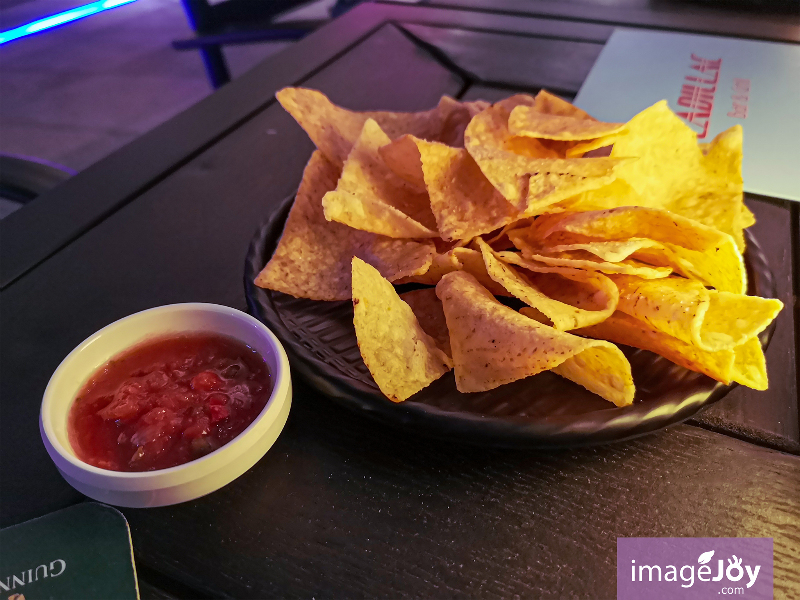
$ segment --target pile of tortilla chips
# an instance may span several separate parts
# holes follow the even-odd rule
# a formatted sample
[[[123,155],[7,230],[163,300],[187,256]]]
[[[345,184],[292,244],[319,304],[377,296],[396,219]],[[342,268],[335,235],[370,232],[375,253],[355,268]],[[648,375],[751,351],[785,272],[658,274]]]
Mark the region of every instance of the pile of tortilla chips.
[[[364,361],[382,392],[392,401],[404,401],[453,368],[458,390],[478,393],[549,369],[622,407],[633,403],[635,391],[630,364],[615,343],[653,351],[682,366],[725,383],[737,382],[762,391],[767,387],[766,365],[758,337],[783,307],[779,300],[747,296],[743,230],[755,221],[743,202],[741,171],[742,129],[736,125],[707,144],[698,144],[695,134],[661,101],[624,123],[602,123],[565,101],[542,90],[537,96],[517,95],[491,105],[485,102],[460,102],[444,96],[434,109],[417,113],[355,112],[336,106],[318,91],[288,87],[276,95],[316,144],[276,251],[256,280],[256,285],[316,301],[353,299],[355,331]],[[398,295],[393,284],[416,283],[421,288]]]

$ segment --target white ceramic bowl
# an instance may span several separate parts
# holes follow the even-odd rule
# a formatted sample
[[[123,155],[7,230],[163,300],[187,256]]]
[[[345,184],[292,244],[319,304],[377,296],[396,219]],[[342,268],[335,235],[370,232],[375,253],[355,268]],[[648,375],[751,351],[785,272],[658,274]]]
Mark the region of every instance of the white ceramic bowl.
[[[292,393],[289,362],[282,346],[272,332],[256,319],[238,310],[213,304],[189,303],[158,307],[128,316],[105,327],[84,341],[63,360],[51,378],[44,394],[40,416],[40,430],[46,449],[62,475],[75,489],[95,500],[126,507],[148,507],[169,505],[194,499],[214,491],[234,480],[255,464],[275,442],[288,417]],[[78,459],[71,446],[68,434],[68,414],[75,398],[87,380],[112,357],[144,340],[172,333],[205,332],[227,335],[252,347],[265,359],[273,378],[274,387],[270,399],[256,420],[236,438],[204,457],[175,467],[150,472],[119,472],[97,468]]]

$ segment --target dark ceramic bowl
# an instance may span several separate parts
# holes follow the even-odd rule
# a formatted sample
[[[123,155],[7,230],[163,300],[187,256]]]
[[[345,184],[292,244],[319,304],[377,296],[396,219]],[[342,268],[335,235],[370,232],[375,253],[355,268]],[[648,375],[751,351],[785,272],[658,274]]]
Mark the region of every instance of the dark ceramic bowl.
[[[456,390],[453,372],[447,374],[403,403],[394,404],[378,390],[360,355],[353,325],[353,310],[351,301],[325,302],[301,299],[255,286],[253,280],[273,254],[281,235],[293,198],[288,198],[254,236],[246,258],[244,279],[247,302],[252,314],[267,325],[283,343],[295,370],[315,388],[345,407],[386,423],[436,437],[492,446],[546,448],[585,446],[629,439],[684,421],[705,407],[719,400],[737,384],[724,385],[704,375],[687,370],[651,352],[620,346],[630,362],[636,389],[634,404],[620,409],[578,385],[548,371],[486,392],[463,394]],[[774,298],[775,286],[766,258],[754,238],[748,234],[745,258],[749,280],[749,293]],[[765,349],[774,329],[774,323],[759,336]]]

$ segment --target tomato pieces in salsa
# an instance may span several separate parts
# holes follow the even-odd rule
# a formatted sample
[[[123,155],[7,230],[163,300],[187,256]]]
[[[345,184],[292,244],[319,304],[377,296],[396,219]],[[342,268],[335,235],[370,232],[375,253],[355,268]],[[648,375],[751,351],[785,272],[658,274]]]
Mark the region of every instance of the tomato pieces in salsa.
[[[188,334],[150,340],[113,358],[88,380],[71,407],[69,422],[70,441],[78,457],[90,465],[114,471],[149,471],[180,465],[206,455],[232,440],[251,424],[265,407],[272,391],[271,375],[264,360],[255,350],[236,340],[217,334]]]

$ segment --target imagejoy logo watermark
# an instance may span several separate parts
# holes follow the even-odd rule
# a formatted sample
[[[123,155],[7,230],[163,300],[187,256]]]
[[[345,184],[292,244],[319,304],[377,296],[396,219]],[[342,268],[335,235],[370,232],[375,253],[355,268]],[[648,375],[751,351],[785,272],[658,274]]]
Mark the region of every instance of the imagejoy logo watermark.
[[[771,538],[617,538],[617,600],[631,600],[646,597],[650,600],[678,599],[683,600],[732,595],[751,600],[773,598],[773,542]]]

